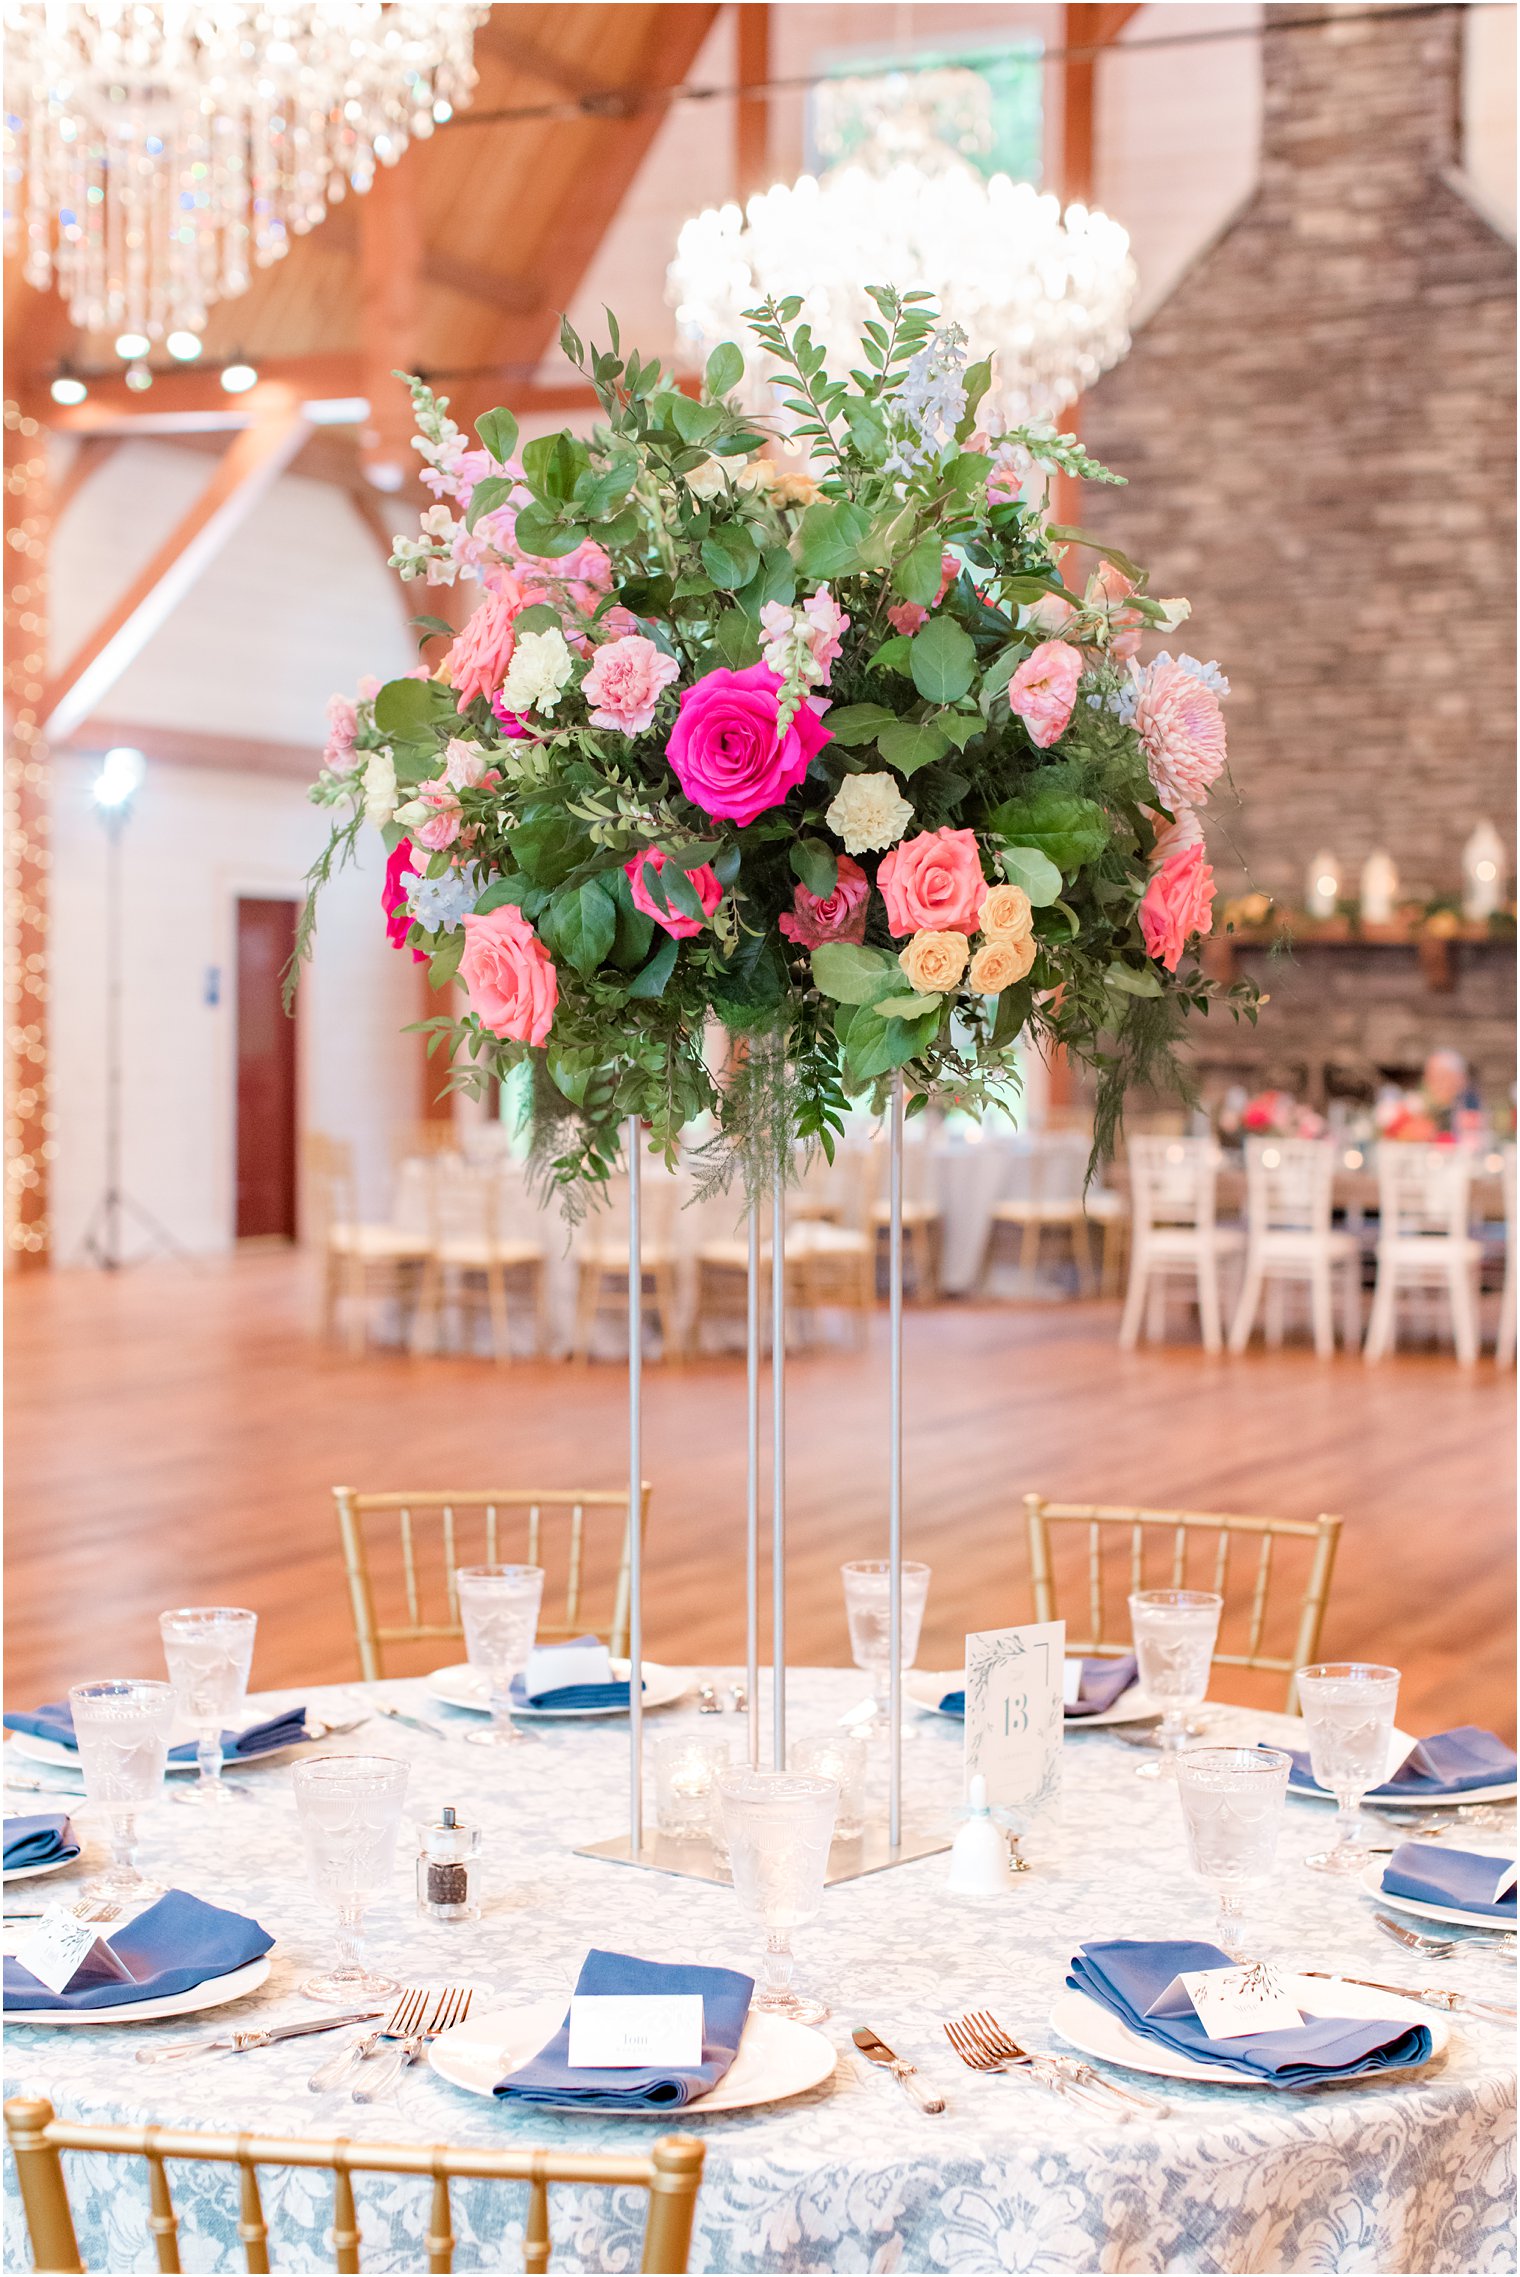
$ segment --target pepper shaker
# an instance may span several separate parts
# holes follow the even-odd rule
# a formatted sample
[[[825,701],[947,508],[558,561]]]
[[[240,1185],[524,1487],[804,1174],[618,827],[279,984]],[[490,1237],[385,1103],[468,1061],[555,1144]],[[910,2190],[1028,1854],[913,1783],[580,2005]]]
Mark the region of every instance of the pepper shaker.
[[[478,1918],[480,1911],[478,1862],[483,1845],[481,1829],[461,1821],[454,1806],[444,1806],[440,1821],[422,1826],[417,1862],[417,1902],[419,1914],[428,1919],[453,1920]]]

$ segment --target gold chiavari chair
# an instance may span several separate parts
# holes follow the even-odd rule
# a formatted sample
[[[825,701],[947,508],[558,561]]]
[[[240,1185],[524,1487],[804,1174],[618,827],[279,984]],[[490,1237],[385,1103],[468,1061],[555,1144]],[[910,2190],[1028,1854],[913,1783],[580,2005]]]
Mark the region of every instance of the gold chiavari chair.
[[[493,1490],[360,1493],[342,1486],[334,1488],[363,1680],[382,1680],[384,1647],[463,1636],[453,1573],[458,1566],[521,1557],[522,1563],[545,1564],[545,1544],[563,1536],[563,1581],[546,1572],[545,1601],[557,1587],[563,1596],[563,1619],[539,1618],[538,1640],[552,1642],[582,1635],[593,1625],[616,1657],[628,1652],[630,1541],[626,1490]],[[588,1514],[622,1517],[622,1538],[609,1622],[592,1625],[584,1609]],[[370,1530],[396,1523],[406,1622],[382,1625],[377,1615]],[[447,1618],[426,1618],[427,1596],[421,1570],[425,1561],[442,1572]],[[641,1540],[646,1529],[651,1486],[643,1485],[640,1518]],[[504,1520],[517,1522],[510,1543],[503,1547]]]
[[[492,1358],[504,1364],[512,1359],[509,1289],[521,1297],[534,1322],[539,1351],[547,1344],[545,1245],[512,1229],[516,1170],[499,1162],[469,1162],[459,1156],[441,1155],[430,1160],[428,1184],[431,1236],[413,1340],[414,1348],[442,1349],[444,1312],[454,1308],[471,1324],[482,1306],[490,1324]]]
[[[527,2149],[499,2150],[209,2133],[155,2126],[96,2125],[60,2120],[43,2097],[19,2097],[4,2103],[5,2121],[37,2271],[83,2272],[61,2156],[64,2150],[143,2158],[147,2167],[146,2227],[153,2237],[159,2272],[179,2272],[178,2228],[167,2169],[170,2161],[200,2161],[237,2167],[239,2186],[239,2233],[248,2272],[269,2273],[269,2228],[259,2191],[259,2167],[326,2168],[333,2174],[332,2262],[321,2265],[342,2273],[359,2271],[361,2241],[352,2181],[354,2173],[414,2175],[433,2182],[426,2243],[428,2272],[451,2272],[455,2242],[449,2184],[456,2178],[527,2184],[529,2193],[524,2239],[524,2269],[535,2276],[548,2270],[551,2250],[549,2187],[569,2183],[644,2190],[649,2199],[640,2268],[646,2272],[686,2272],[706,2146],[692,2136],[659,2136],[647,2153],[622,2156]]]
[[[1215,1649],[1215,1665],[1287,1674],[1286,1710],[1297,1713],[1293,1672],[1317,1659],[1342,1520],[1324,1513],[1312,1521],[1124,1506],[1064,1504],[1031,1494],[1024,1496],[1036,1620],[1059,1619],[1052,1530],[1083,1529],[1086,1539],[1086,1637],[1079,1637],[1068,1622],[1067,1652],[1113,1656],[1130,1650],[1127,1598],[1131,1591],[1154,1587],[1213,1589],[1226,1600],[1220,1633],[1233,1633],[1230,1581],[1231,1552],[1236,1542],[1257,1544],[1246,1606],[1245,1650]],[[1285,1656],[1265,1649],[1276,1545],[1285,1539],[1311,1545],[1291,1655]],[[1116,1634],[1108,1631],[1109,1581],[1118,1565],[1115,1613],[1122,1626]],[[1145,1555],[1150,1542],[1169,1552],[1160,1574]],[[1207,1537],[1214,1536],[1212,1557],[1206,1555]]]

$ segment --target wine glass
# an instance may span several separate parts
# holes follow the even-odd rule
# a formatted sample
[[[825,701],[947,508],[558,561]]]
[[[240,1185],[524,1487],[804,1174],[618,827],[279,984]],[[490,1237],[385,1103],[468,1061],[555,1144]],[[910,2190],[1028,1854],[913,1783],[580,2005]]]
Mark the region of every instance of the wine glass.
[[[871,1677],[873,1698],[870,1716],[857,1720],[852,1727],[867,1739],[885,1734],[890,1725],[891,1622],[890,1606],[891,1566],[887,1560],[855,1560],[841,1565],[853,1661]],[[901,1566],[901,1668],[910,1668],[915,1660],[931,1574],[929,1566],[908,1561]]]
[[[84,1894],[91,1899],[136,1902],[161,1896],[164,1890],[141,1873],[134,1860],[137,1812],[161,1792],[175,1710],[173,1686],[161,1680],[112,1679],[71,1686],[69,1700],[87,1800],[108,1822],[112,1865],[88,1884]]]
[[[837,1781],[817,1775],[759,1770],[746,1765],[720,1770],[716,1782],[733,1881],[739,1897],[764,1930],[763,1985],[751,2001],[753,2010],[815,2025],[830,2013],[824,2002],[800,1996],[793,1988],[792,1930],[814,1918],[821,1904],[839,1791]]]
[[[1359,1812],[1364,1795],[1387,1777],[1400,1672],[1390,1667],[1358,1663],[1328,1663],[1298,1670],[1294,1679],[1308,1739],[1313,1777],[1319,1786],[1334,1794],[1338,1807],[1333,1847],[1309,1854],[1303,1862],[1313,1870],[1344,1875],[1361,1872],[1376,1854],[1358,1838]]]
[[[1211,1888],[1217,1901],[1216,1942],[1234,1957],[1244,1945],[1246,1915],[1244,1885],[1264,1882],[1271,1874],[1284,1811],[1291,1756],[1272,1748],[1219,1746],[1185,1750],[1176,1760],[1176,1773],[1192,1870]]]
[[[367,1967],[362,1945],[365,1904],[383,1884],[393,1864],[409,1767],[403,1760],[382,1756],[353,1754],[322,1757],[295,1765],[292,1773],[297,1811],[312,1886],[337,1912],[337,1965],[306,1980],[300,1990],[311,1998],[346,2006],[370,2004],[396,1991],[395,1981]]]
[[[529,1744],[527,1737],[511,1720],[511,1683],[525,1669],[533,1648],[544,1582],[544,1570],[538,1566],[490,1564],[457,1569],[455,1578],[469,1664],[483,1671],[488,1681],[491,1724],[466,1735],[470,1743],[498,1746]]]
[[[1223,1604],[1220,1594],[1176,1588],[1133,1592],[1128,1599],[1140,1689],[1163,1710],[1158,1740],[1160,1758],[1139,1766],[1139,1776],[1151,1779],[1174,1776],[1176,1760],[1186,1734],[1186,1710],[1199,1704],[1207,1695],[1211,1664]]]
[[[254,1612],[228,1607],[189,1607],[161,1613],[159,1623],[165,1659],[181,1717],[196,1726],[198,1776],[195,1785],[176,1789],[175,1802],[203,1807],[220,1806],[233,1799],[233,1792],[223,1785],[222,1727],[242,1714],[258,1622]]]

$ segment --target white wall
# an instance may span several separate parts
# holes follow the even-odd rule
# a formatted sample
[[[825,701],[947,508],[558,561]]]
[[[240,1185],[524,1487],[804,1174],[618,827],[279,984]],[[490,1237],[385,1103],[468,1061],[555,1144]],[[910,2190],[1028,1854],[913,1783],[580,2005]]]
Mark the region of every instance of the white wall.
[[[1511,0],[1484,0],[1468,7],[1464,20],[1462,167],[1476,201],[1485,214],[1512,237],[1516,230],[1517,11]]]

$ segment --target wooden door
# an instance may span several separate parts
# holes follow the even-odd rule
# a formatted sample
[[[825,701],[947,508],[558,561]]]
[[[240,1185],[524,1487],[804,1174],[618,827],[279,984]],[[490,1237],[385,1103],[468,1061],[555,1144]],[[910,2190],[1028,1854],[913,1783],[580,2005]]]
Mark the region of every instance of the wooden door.
[[[297,905],[294,900],[239,898],[236,909],[237,1096],[236,1101],[236,1236],[241,1239],[257,1237],[295,1239],[297,1230],[297,1030],[295,1018],[284,1013],[280,982],[294,945]]]

